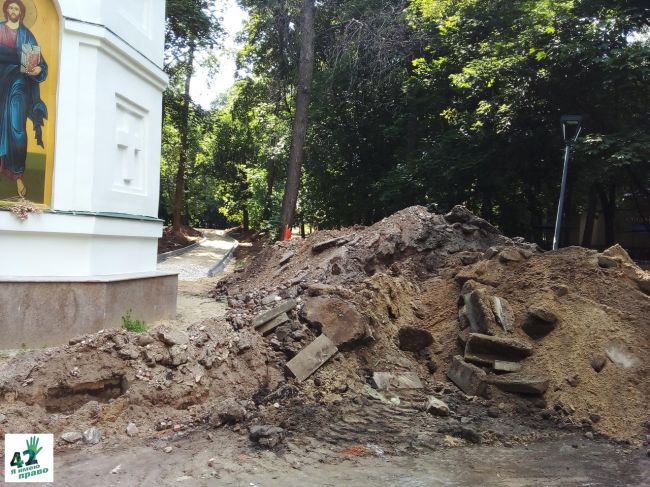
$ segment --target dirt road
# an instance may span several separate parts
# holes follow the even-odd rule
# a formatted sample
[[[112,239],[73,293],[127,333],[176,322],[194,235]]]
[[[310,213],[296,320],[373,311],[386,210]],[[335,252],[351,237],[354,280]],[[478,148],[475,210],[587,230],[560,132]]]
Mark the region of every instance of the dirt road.
[[[96,486],[247,486],[251,487],[294,486],[340,486],[357,487],[373,485],[416,486],[504,486],[510,487],[539,486],[645,486],[650,484],[650,460],[639,450],[630,450],[606,443],[586,441],[572,435],[556,441],[509,448],[499,447],[463,447],[433,451],[415,456],[392,457],[380,454],[374,457],[347,457],[331,445],[307,444],[301,446],[302,454],[264,451],[251,447],[246,437],[230,431],[223,430],[212,432],[213,440],[208,439],[206,432],[198,432],[176,441],[155,443],[149,446],[115,447],[94,456],[91,449],[84,451],[83,457],[77,452],[57,455],[55,459],[55,485]],[[173,452],[165,453],[161,445],[172,445]],[[293,451],[298,445],[289,444],[288,448]]]

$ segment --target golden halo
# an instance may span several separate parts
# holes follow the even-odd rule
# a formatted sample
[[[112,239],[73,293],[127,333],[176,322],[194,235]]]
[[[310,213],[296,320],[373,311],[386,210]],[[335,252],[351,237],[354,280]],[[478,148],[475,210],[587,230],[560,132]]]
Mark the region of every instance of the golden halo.
[[[23,19],[23,23],[26,27],[31,28],[35,24],[38,15],[37,8],[35,4],[34,0],[22,0],[26,8],[25,18]]]
[[[37,9],[34,0],[22,0],[22,2],[25,6],[26,11],[25,16],[22,23],[27,27],[30,28],[34,25],[37,19]],[[0,13],[4,21],[4,12]],[[1,5],[4,5],[4,0],[2,0]]]

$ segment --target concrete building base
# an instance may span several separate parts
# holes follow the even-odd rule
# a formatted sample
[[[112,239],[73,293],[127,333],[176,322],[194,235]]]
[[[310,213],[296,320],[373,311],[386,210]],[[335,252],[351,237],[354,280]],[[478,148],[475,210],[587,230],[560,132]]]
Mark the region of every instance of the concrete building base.
[[[0,277],[0,349],[35,348],[67,344],[69,339],[77,336],[96,332],[102,329],[122,327],[122,318],[130,310],[132,319],[143,320],[148,323],[163,319],[175,319],[178,282],[177,274],[154,272],[149,273],[103,276],[88,278],[44,278]]]

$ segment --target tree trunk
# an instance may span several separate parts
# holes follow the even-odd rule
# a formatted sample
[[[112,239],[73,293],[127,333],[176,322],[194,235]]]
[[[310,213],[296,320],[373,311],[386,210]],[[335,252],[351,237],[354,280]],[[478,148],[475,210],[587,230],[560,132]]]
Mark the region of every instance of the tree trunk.
[[[615,188],[614,184],[610,184],[607,193],[601,185],[598,191],[603,212],[605,227],[605,236],[606,246],[609,247],[615,243],[615,213],[616,209],[615,192]]]
[[[243,207],[243,230],[247,232],[250,228],[250,219],[249,212],[247,207]]]
[[[270,167],[268,168],[267,179],[267,185],[264,203],[264,207],[262,215],[262,220],[267,221],[272,217],[272,211],[273,201],[272,201],[275,182],[277,170],[277,163],[274,157],[270,161]]]
[[[182,117],[180,131],[181,144],[176,178],[173,220],[173,233],[177,235],[181,233],[182,217],[182,210],[184,202],[185,178],[185,171],[188,159],[189,147],[189,113],[191,97],[190,92],[191,79],[193,74],[193,63],[195,46],[191,44],[188,56],[188,67],[185,80],[185,89],[182,110]]]
[[[292,142],[288,166],[288,171],[281,211],[281,221],[279,235],[283,235],[286,226],[291,227],[294,219],[300,182],[300,175],[304,154],[304,149],[307,127],[308,108],[310,99],[314,65],[314,0],[302,0],[300,27],[301,31],[300,40],[300,52],[298,81],[296,93],[296,104],[293,127]]]
[[[592,238],[596,212],[597,199],[596,190],[594,186],[592,186],[589,191],[589,195],[588,202],[585,226],[582,238],[581,246],[588,248],[592,245]]]

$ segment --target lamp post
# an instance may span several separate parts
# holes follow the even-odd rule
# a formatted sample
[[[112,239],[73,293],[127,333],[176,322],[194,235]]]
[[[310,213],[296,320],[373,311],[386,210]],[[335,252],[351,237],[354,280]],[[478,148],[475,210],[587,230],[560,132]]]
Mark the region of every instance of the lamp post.
[[[570,151],[570,147],[577,139],[580,133],[582,126],[582,116],[578,115],[562,115],[561,120],[562,132],[565,143],[565,152],[562,177],[560,194],[553,241],[553,250],[557,250],[559,246],[560,233],[564,204],[568,167]]]

